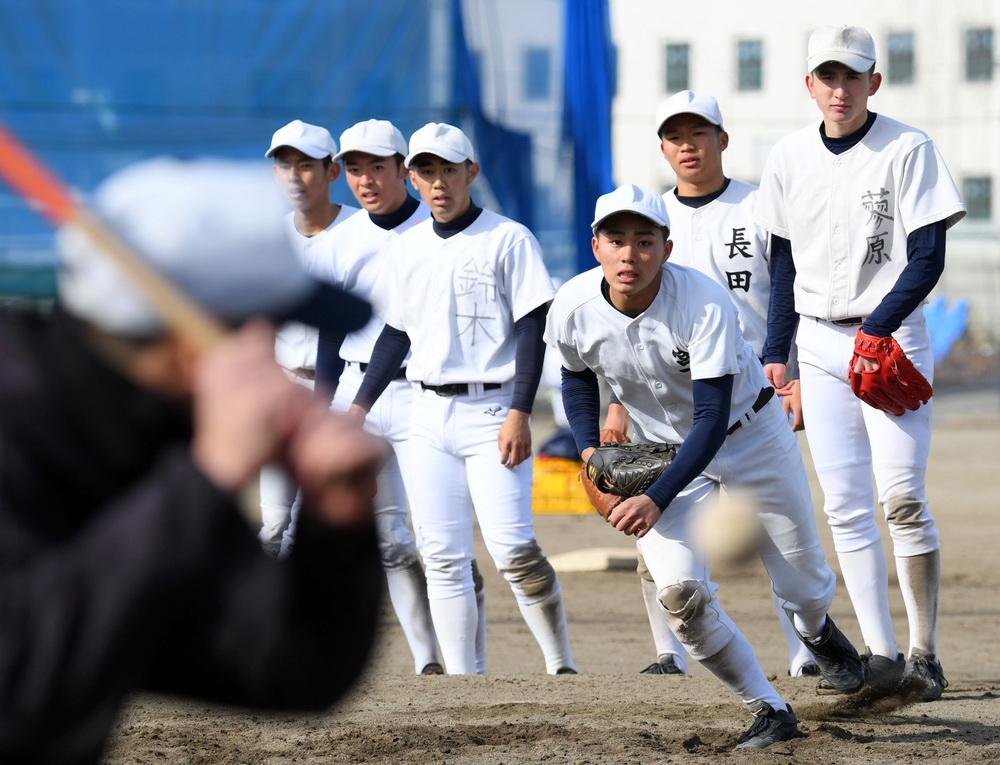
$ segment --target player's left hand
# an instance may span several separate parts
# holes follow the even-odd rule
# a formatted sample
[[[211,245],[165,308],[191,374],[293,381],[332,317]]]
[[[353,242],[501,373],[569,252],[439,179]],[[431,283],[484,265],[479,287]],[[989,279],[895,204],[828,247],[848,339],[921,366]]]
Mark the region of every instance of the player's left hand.
[[[786,418],[791,418],[791,425],[793,432],[804,430],[804,423],[802,409],[800,381],[796,379],[788,382],[789,393],[783,394],[778,394],[781,396],[780,401]]]
[[[662,513],[656,504],[646,494],[625,499],[613,509],[607,519],[614,527],[625,534],[641,538],[646,535],[660,518]]]
[[[520,410],[510,409],[507,417],[501,427],[498,436],[498,446],[502,464],[510,468],[514,467],[527,459],[531,457],[531,436],[529,414]]]

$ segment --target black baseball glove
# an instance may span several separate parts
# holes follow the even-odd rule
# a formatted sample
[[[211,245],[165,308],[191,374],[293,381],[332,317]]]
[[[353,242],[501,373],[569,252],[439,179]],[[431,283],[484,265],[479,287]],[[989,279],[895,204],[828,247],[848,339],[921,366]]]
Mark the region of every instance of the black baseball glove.
[[[601,492],[627,498],[643,494],[665,470],[676,456],[677,446],[670,444],[625,443],[605,445],[595,448],[586,465],[587,476],[597,489]]]

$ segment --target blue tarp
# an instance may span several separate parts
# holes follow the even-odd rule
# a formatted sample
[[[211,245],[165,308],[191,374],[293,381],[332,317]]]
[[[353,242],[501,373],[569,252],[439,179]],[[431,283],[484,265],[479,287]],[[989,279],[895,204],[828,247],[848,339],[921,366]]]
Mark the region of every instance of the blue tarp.
[[[573,229],[577,243],[577,271],[584,271],[594,266],[590,227],[597,197],[613,189],[611,155],[611,103],[614,92],[615,73],[610,33],[609,9],[607,0],[566,0],[565,17],[566,42],[565,47],[563,127],[564,140],[572,144],[574,184]]]
[[[0,119],[74,187],[87,193],[109,174],[138,159],[161,154],[262,158],[274,130],[295,118],[328,127],[335,136],[355,122],[373,117],[391,119],[407,136],[428,121],[452,121],[473,133],[489,186],[489,198],[498,210],[530,226],[533,221],[530,138],[487,120],[480,107],[478,76],[465,42],[459,0],[381,0],[377,3],[329,0],[0,0]],[[0,266],[51,257],[51,233],[44,222],[4,188],[0,190]],[[450,46],[451,66],[445,69],[449,83],[430,82],[433,58],[450,55],[443,45]],[[333,188],[334,201],[353,201],[343,182]],[[432,104],[432,91],[443,89],[451,102]],[[441,23],[452,29],[444,39],[436,39]]]

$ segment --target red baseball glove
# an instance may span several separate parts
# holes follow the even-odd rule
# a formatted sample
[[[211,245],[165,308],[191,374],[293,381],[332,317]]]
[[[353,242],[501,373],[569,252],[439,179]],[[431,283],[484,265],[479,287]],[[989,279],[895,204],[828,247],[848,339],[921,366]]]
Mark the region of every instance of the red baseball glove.
[[[908,410],[914,411],[923,403],[927,403],[933,394],[932,386],[913,365],[893,337],[876,337],[868,335],[859,329],[856,336],[855,349],[848,372],[848,379],[855,395],[870,406],[898,416]],[[877,370],[858,373],[853,371],[859,357],[875,361],[879,365]]]
[[[587,476],[586,464],[581,469],[578,477],[581,482],[590,501],[599,515],[606,520],[614,508],[623,501],[622,497],[605,493],[599,490]],[[628,439],[621,431],[610,429],[603,429],[599,437],[602,445],[628,443]]]

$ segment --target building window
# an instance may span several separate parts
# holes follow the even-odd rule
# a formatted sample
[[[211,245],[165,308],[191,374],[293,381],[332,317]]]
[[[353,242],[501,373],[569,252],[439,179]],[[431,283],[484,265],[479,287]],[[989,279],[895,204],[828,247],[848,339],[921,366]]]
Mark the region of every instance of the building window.
[[[968,218],[978,220],[990,220],[992,204],[992,179],[988,177],[970,177],[963,180],[963,194],[968,213]]]
[[[674,44],[666,46],[666,91],[668,95],[684,90],[689,89],[690,73],[690,46],[686,44]]]
[[[982,28],[966,30],[966,81],[991,81],[993,77],[994,63],[993,28]]]
[[[913,83],[915,79],[914,68],[914,33],[906,33],[889,33],[888,38],[888,46],[887,79],[890,84],[906,84]]]
[[[530,48],[525,50],[524,89],[525,99],[529,101],[541,101],[548,100],[551,96],[551,50],[543,48]]]
[[[761,90],[762,86],[763,44],[760,40],[738,41],[738,91],[752,91]]]

